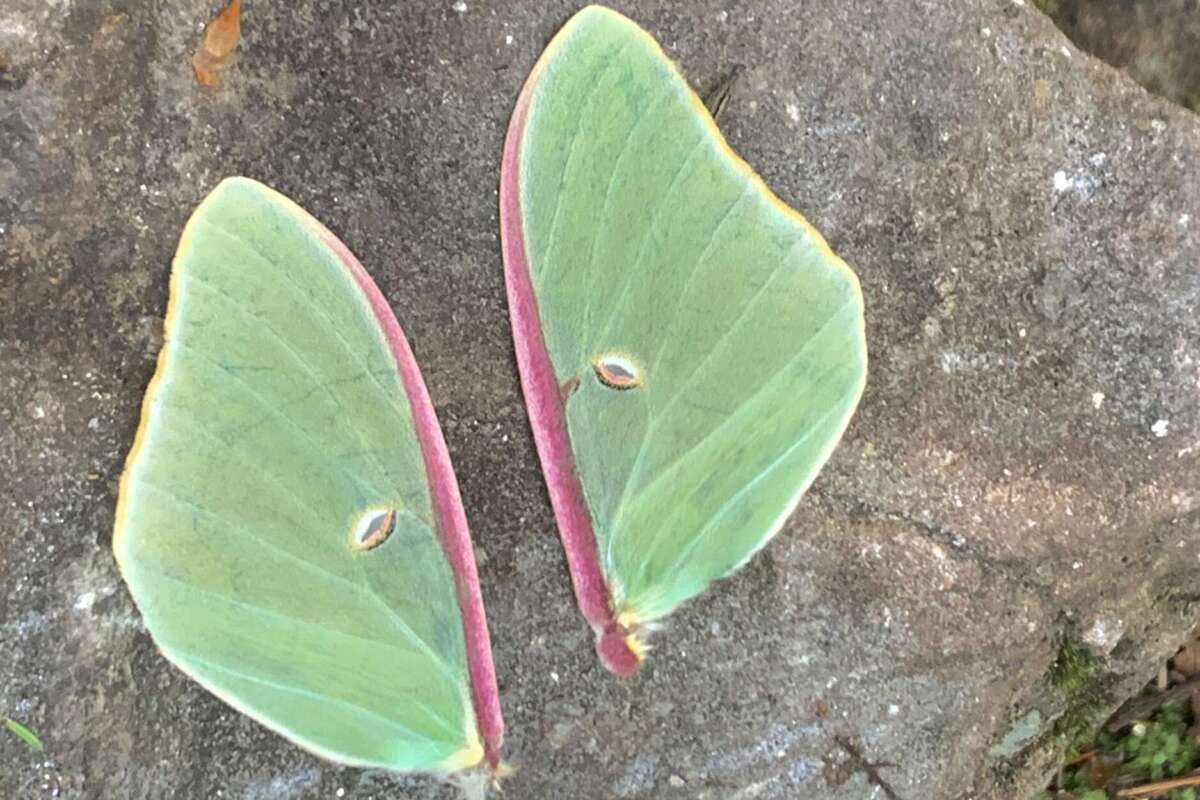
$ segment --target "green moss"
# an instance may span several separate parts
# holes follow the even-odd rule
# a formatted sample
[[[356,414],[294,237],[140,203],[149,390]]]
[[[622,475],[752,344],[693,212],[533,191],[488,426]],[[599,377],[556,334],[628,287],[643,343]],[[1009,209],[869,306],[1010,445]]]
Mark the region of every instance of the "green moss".
[[[1089,737],[1099,723],[1109,704],[1104,678],[1106,672],[1103,660],[1094,654],[1081,639],[1074,624],[1066,620],[1061,626],[1057,656],[1047,676],[1049,684],[1059,692],[1065,702],[1066,710],[1054,724],[1053,733],[1068,754],[1078,752],[1080,741]]]
[[[1033,4],[1044,13],[1051,17],[1055,17],[1059,11],[1059,0],[1033,0]]]
[[[1105,661],[1090,650],[1080,636],[1076,624],[1066,616],[1059,620],[1055,660],[1039,682],[1026,712],[1014,720],[1005,736],[992,749],[992,776],[998,786],[1010,785],[1015,775],[1034,753],[1040,758],[1052,753],[1075,755],[1082,744],[1091,738],[1111,705],[1110,678]],[[1030,722],[1047,718],[1055,719],[1053,724],[1030,737]]]
[[[1048,674],[1050,683],[1066,694],[1073,694],[1085,689],[1096,675],[1104,672],[1104,662],[1090,650],[1080,637],[1075,625],[1068,621],[1061,624],[1057,657]]]
[[[1093,653],[1080,638],[1074,624],[1066,619],[1061,625],[1056,659],[1046,677],[1047,684],[1061,695],[1067,709],[1055,723],[1052,734],[1069,760],[1083,753],[1093,754],[1062,772],[1062,784],[1055,788],[1078,800],[1108,800],[1108,785],[1093,785],[1093,780],[1109,784],[1119,777],[1124,783],[1139,784],[1162,780],[1187,774],[1200,766],[1200,743],[1188,733],[1193,721],[1188,701],[1164,704],[1148,720],[1114,734],[1099,727],[1110,704],[1108,675],[1104,661]],[[1191,787],[1167,794],[1168,800],[1200,800],[1199,793]],[[1056,800],[1053,792],[1044,792],[1036,800]],[[1101,763],[1109,765],[1103,769],[1092,768]]]

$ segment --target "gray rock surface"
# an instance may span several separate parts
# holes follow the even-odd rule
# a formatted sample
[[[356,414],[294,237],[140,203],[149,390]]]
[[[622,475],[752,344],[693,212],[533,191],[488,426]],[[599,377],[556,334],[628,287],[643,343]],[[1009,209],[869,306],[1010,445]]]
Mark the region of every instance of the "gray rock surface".
[[[1079,47],[1124,70],[1136,81],[1152,92],[1200,112],[1200,12],[1195,0],[1157,0],[1151,3],[1132,3],[1125,0],[1032,0],[1035,4],[1050,14],[1057,24]]]
[[[216,92],[194,82],[188,59],[215,4],[198,0],[4,0],[0,19],[0,710],[26,721],[48,744],[41,756],[0,735],[0,796],[7,798],[453,798],[454,790],[430,780],[336,768],[300,751],[209,697],[155,653],[108,552],[117,480],[159,344],[170,256],[187,213],[223,175],[242,173],[269,182],[308,208],[343,238],[375,275],[409,332],[450,443],[479,550],[515,773],[509,798],[871,798],[1008,800],[1030,796],[1056,762],[1056,731],[1129,695],[1194,622],[1200,597],[1200,266],[1200,121],[1073,48],[1045,17],[1021,0],[616,3],[657,35],[702,90],[740,63],[747,66],[721,119],[733,145],[857,267],[867,298],[872,368],[862,407],[844,442],[781,536],[743,571],[673,617],[640,678],[618,683],[599,668],[573,599],[521,403],[505,312],[495,196],[501,142],[511,105],[538,52],[574,7],[558,0],[248,3],[239,59]],[[1096,653],[1082,681],[1064,673],[1087,648]]]

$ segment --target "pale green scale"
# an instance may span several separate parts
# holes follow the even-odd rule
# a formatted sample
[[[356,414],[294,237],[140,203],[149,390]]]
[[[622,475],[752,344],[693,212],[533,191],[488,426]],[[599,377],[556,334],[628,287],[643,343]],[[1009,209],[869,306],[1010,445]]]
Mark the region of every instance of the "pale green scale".
[[[193,215],[177,256],[164,357],[123,485],[114,546],[128,582],[155,640],[167,656],[222,698],[311,749],[344,762],[396,769],[434,769],[468,748],[474,736],[462,625],[454,579],[436,532],[428,485],[408,400],[387,342],[355,279],[315,228],[286,201],[253,181],[235,178],[220,185]],[[353,545],[355,525],[373,509],[397,511],[392,534],[376,548],[362,552]]]
[[[527,250],[547,346],[558,380],[581,379],[566,405],[572,448],[595,530],[602,568],[621,611],[643,620],[660,617],[746,561],[781,525],[840,437],[861,393],[866,369],[862,300],[854,275],[799,216],[782,205],[729,150],[704,109],[652,39],[628,20],[605,9],[591,8],[579,14],[540,68],[522,144],[521,204]],[[612,352],[630,357],[640,369],[640,387],[617,391],[595,378],[592,363]]]

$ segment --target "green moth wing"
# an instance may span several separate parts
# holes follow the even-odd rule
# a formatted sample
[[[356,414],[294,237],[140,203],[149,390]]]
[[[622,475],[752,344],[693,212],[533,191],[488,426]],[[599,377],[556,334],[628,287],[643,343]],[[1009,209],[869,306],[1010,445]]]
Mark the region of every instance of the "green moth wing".
[[[351,765],[450,773],[475,768],[497,771],[503,732],[487,630],[465,517],[441,432],[411,351],[382,294],[343,244],[298,206],[256,181],[233,177],[222,182],[194,212],[181,238],[173,267],[164,346],[142,409],[142,422],[122,476],[113,543],[116,559],[156,643],[167,658],[221,699],[317,754]]]
[[[864,387],[867,363],[862,296],[854,274],[800,215],[782,203],[727,145],[707,110],[651,36],[617,12],[593,5],[574,16],[546,48],[519,97],[506,139],[500,191],[503,249],[513,334],[528,411],[582,612],[595,629],[602,661],[619,675],[634,672],[643,654],[638,630],[741,566],[779,530],[843,434]]]

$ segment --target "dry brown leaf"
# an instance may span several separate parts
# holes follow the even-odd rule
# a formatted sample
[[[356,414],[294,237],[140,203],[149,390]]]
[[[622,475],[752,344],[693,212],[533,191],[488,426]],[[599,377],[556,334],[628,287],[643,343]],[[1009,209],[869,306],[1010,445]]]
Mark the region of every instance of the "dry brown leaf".
[[[194,56],[192,60],[193,70],[198,81],[202,84],[209,87],[216,87],[220,85],[220,80],[217,74],[218,67],[212,63],[210,58],[206,57],[203,51],[198,51]]]
[[[1121,757],[1099,752],[1095,757],[1089,760],[1087,771],[1088,780],[1091,786],[1098,788],[1106,788],[1118,775],[1123,762]]]
[[[1193,631],[1192,636],[1182,647],[1172,660],[1174,670],[1189,678],[1200,673],[1200,628]]]
[[[214,87],[219,86],[221,82],[218,74],[227,64],[240,39],[240,0],[231,0],[229,4],[218,14],[206,28],[201,44],[192,59],[192,64],[197,80],[205,86]]]

